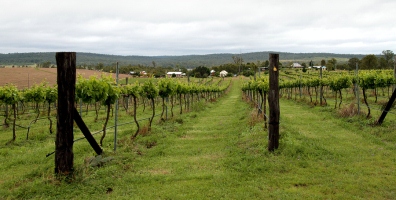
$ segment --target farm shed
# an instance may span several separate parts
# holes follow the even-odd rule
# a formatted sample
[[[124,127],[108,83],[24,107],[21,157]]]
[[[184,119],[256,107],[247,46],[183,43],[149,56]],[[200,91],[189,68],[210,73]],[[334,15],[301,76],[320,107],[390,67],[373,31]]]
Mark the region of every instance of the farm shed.
[[[298,63],[293,63],[291,67],[294,68],[302,68],[302,65]]]
[[[175,77],[179,78],[186,75],[184,74],[186,73],[178,72],[167,72],[167,77],[172,77],[174,73],[175,75]]]

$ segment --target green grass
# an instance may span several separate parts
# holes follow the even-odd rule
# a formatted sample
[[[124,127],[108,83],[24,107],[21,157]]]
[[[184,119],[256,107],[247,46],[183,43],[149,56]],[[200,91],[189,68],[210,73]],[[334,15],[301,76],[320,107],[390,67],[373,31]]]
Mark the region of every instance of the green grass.
[[[91,167],[84,162],[95,154],[86,141],[79,141],[74,145],[75,161],[75,179],[70,183],[58,181],[53,175],[54,157],[45,158],[45,154],[54,149],[53,136],[28,140],[19,139],[13,144],[4,146],[4,142],[12,136],[9,130],[1,130],[0,158],[3,162],[0,166],[0,198],[11,199],[176,199],[396,199],[396,193],[396,150],[393,121],[386,121],[382,127],[371,127],[366,119],[357,117],[346,119],[337,117],[330,107],[311,107],[305,103],[299,104],[293,101],[281,99],[280,148],[273,153],[267,152],[267,131],[262,129],[262,122],[251,125],[251,116],[255,115],[250,106],[241,99],[240,80],[235,80],[229,93],[212,103],[196,103],[194,111],[176,116],[171,120],[164,122],[157,120],[151,133],[141,135],[134,141],[130,140],[131,131],[125,127],[120,128],[117,152],[112,151],[112,136],[110,132],[104,146],[105,156],[115,158],[101,167]]]

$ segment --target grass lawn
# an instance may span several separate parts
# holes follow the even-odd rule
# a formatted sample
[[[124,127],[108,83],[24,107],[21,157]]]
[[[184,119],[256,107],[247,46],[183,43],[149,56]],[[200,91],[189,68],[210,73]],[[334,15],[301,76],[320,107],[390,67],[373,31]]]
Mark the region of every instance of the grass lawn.
[[[109,133],[104,146],[105,155],[114,159],[100,167],[90,167],[87,163],[88,158],[93,156],[94,152],[85,140],[74,144],[75,162],[75,178],[72,182],[58,181],[54,176],[54,157],[45,158],[45,154],[54,150],[54,136],[48,136],[27,141],[22,139],[17,140],[14,144],[4,145],[6,140],[11,136],[10,130],[1,130],[0,158],[2,162],[0,166],[0,199],[164,199],[396,199],[396,132],[392,125],[395,121],[386,121],[382,127],[371,127],[364,118],[337,119],[333,109],[326,107],[313,107],[281,99],[280,149],[273,153],[267,152],[267,131],[262,128],[262,122],[252,125],[252,118],[255,114],[251,107],[241,99],[241,80],[235,79],[228,94],[211,103],[202,102],[194,104],[194,111],[177,116],[166,122],[155,121],[152,132],[141,135],[133,142],[129,138],[133,132],[124,127],[120,130],[117,152],[112,151],[112,137]]]

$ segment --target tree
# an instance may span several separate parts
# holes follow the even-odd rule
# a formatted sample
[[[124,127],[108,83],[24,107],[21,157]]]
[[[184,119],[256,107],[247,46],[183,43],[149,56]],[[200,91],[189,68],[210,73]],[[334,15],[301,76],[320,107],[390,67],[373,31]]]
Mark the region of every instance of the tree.
[[[233,55],[232,58],[235,64],[238,65],[242,64],[243,62],[243,58],[242,57]]]
[[[337,69],[344,70],[349,70],[349,71],[353,69],[349,67],[348,63],[341,63],[343,64],[338,64],[337,67]]]
[[[379,68],[382,69],[387,69],[388,67],[388,61],[387,63],[386,58],[382,57],[380,57],[379,60]]]
[[[155,67],[151,73],[154,75],[155,78],[164,77],[166,73],[166,70],[165,69],[161,67],[157,67],[156,69]]]
[[[49,61],[45,61],[47,62],[43,62],[41,65],[42,68],[50,68],[51,66],[51,62]]]
[[[205,78],[209,76],[210,74],[210,69],[206,67],[202,66],[200,66],[198,67],[194,69],[193,68],[192,74],[194,74],[196,78]]]
[[[335,58],[331,58],[333,59],[328,60],[329,67],[330,66],[334,69],[332,70],[336,70],[336,68],[337,60]]]
[[[393,51],[389,50],[383,50],[382,53],[385,59],[387,65],[386,68],[393,68],[394,62],[393,57],[394,59],[395,53],[394,55]]]
[[[356,68],[356,64],[360,64],[360,60],[358,58],[354,57],[352,59],[351,57],[348,61],[348,66],[350,70],[352,70]]]
[[[228,64],[223,64],[219,66],[215,66],[211,68],[217,72],[219,72],[223,70],[227,71],[230,75],[233,74],[237,74],[238,72],[238,68],[240,68],[235,65],[236,64],[230,63],[226,63]]]
[[[186,67],[180,67],[181,72],[183,73],[187,73],[187,71],[188,71]]]
[[[321,66],[326,66],[326,62],[323,58],[321,61]]]
[[[232,58],[235,64],[235,65],[239,67],[239,74],[241,71],[241,66],[243,62],[243,58],[242,57],[233,55]]]
[[[378,59],[375,55],[371,54],[370,55],[366,55],[366,56],[362,58],[361,63],[361,67],[358,68],[362,69],[377,69],[378,67]]]
[[[264,67],[268,67],[269,65],[269,61],[267,59],[264,64]]]
[[[250,70],[246,70],[245,72],[244,70],[242,74],[247,77],[252,76],[254,76],[254,72]]]
[[[104,64],[102,63],[98,63],[97,67],[96,65],[96,70],[102,70],[104,68]]]

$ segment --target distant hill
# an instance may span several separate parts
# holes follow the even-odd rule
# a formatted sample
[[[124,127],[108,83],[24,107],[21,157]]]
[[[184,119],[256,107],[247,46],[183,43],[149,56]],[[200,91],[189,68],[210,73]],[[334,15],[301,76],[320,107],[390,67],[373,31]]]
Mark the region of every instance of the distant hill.
[[[360,59],[366,55],[356,54],[344,54],[322,53],[298,53],[276,52],[257,52],[237,54],[232,54],[228,53],[220,54],[194,55],[172,56],[126,56],[112,55],[88,53],[83,53],[77,52],[77,65],[96,65],[101,62],[105,65],[113,65],[114,63],[119,62],[121,66],[126,65],[135,65],[152,66],[154,60],[156,66],[173,67],[180,66],[190,68],[201,66],[206,66],[210,67],[233,62],[232,56],[241,56],[245,63],[251,62],[264,61],[268,59],[269,53],[280,53],[280,61],[284,63],[291,62],[308,62],[312,60],[315,62],[319,62],[323,59],[328,60],[335,57],[340,62],[346,62],[349,58],[356,57]],[[49,61],[53,64],[56,64],[55,57],[55,52],[43,52],[41,53],[18,53],[0,54],[0,66],[9,65],[32,65]]]

